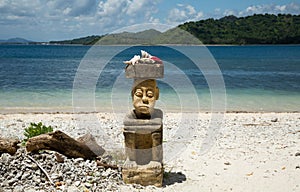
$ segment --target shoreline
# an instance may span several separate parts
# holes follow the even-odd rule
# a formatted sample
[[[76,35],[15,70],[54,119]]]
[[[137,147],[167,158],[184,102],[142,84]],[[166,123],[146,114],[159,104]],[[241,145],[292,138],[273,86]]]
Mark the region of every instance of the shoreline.
[[[76,112],[67,110],[68,111],[59,111],[45,110],[41,111],[41,110],[36,111],[32,110],[24,111],[10,110],[6,110],[4,111],[0,111],[0,115],[4,115],[21,114],[50,114],[48,115],[55,114],[99,114],[97,113],[102,114],[121,114],[123,113],[125,115],[126,112],[118,112],[117,113],[110,111],[80,111]],[[169,111],[164,113],[173,114],[179,114],[183,113],[184,114],[189,113],[208,114],[215,113],[234,114],[285,114],[283,113],[290,114],[300,114],[300,111],[261,111],[233,110],[227,110],[229,111],[222,112],[202,111],[194,112],[196,111],[187,111],[181,112],[183,111]]]
[[[113,44],[109,45],[103,44],[97,44],[97,43],[93,45],[77,44],[63,44],[47,43],[46,41],[46,44],[40,43],[31,43],[27,44],[17,43],[13,44],[9,43],[0,43],[0,47],[2,45],[12,45],[31,46],[73,46],[82,46],[86,47],[99,46],[225,46],[223,47],[230,46],[300,46],[300,44]]]

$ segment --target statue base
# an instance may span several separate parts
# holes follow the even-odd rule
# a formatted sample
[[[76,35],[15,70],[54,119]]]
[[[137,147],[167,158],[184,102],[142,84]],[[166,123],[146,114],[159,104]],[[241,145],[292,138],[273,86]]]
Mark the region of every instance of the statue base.
[[[162,187],[163,178],[163,174],[164,172],[162,164],[159,162],[152,161],[148,164],[144,165],[136,165],[126,166],[126,162],[124,165],[122,169],[122,173],[123,181],[127,184],[139,184],[144,186],[153,185],[157,187]]]
[[[163,130],[163,126],[162,122],[163,114],[161,110],[155,109],[150,119],[137,119],[135,115],[134,111],[129,112],[124,119],[124,128],[123,132],[125,139],[125,147],[127,159],[123,166],[122,170],[122,174],[123,180],[126,184],[140,184],[144,186],[153,185],[158,187],[162,187],[163,173],[163,168],[162,164],[163,154],[162,142]]]

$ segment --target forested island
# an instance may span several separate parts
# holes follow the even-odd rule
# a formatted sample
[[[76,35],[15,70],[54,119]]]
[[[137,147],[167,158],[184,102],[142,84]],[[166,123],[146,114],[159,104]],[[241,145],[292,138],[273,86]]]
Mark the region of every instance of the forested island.
[[[276,15],[270,14],[255,14],[255,15],[244,17],[228,16],[218,19],[209,19],[192,22],[187,22],[178,26],[177,28],[184,30],[190,33],[200,40],[204,44],[235,44],[239,45],[254,44],[300,44],[300,15],[280,14]],[[185,39],[180,39],[179,31],[175,29],[171,29],[163,33],[153,30],[147,30],[142,32],[134,33],[124,32],[124,33],[109,35],[98,35],[85,37],[71,40],[59,41],[50,41],[49,44],[71,44],[94,45],[97,41],[101,39],[105,42],[113,44],[121,43],[122,44],[133,44],[139,42],[143,44],[158,44],[179,43],[184,42]],[[192,42],[186,42],[186,44],[190,44]]]
[[[277,15],[267,14],[259,14],[257,15],[243,17],[227,16],[220,19],[212,19],[202,20],[195,22],[190,22],[179,25],[180,28],[189,32],[199,39],[205,44],[300,44],[300,15],[291,15],[289,14],[285,15],[281,14]]]

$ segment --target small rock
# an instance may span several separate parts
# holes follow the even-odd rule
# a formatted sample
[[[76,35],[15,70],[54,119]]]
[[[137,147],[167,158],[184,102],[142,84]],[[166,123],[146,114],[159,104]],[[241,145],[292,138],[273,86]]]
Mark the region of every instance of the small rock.
[[[81,182],[79,181],[75,181],[74,185],[77,187],[79,186]]]
[[[111,171],[111,169],[107,169],[106,171],[102,173],[103,178],[104,177],[108,177],[110,175]]]
[[[57,181],[59,182],[55,182],[55,186],[58,187],[64,185],[64,182]]]
[[[26,172],[22,175],[21,180],[29,179],[30,173]]]
[[[296,166],[296,169],[300,169],[300,166]]]
[[[31,187],[24,189],[24,192],[36,192],[35,188]]]
[[[61,175],[57,174],[52,174],[51,177],[51,179],[55,180],[59,180],[62,179]]]
[[[96,173],[95,171],[95,177],[100,177],[101,176],[101,172],[97,171]]]
[[[79,163],[84,161],[84,159],[82,158],[76,158],[75,160],[74,158],[74,163],[76,164],[80,164]]]
[[[12,179],[8,181],[7,180],[8,185],[12,186],[14,183],[18,182],[18,179],[14,178]]]
[[[277,122],[278,120],[278,118],[274,118],[276,119],[272,119],[271,122]]]
[[[15,177],[16,179],[20,179],[23,174],[23,172],[21,170],[20,173],[19,171]]]
[[[57,153],[55,153],[56,161],[59,163],[64,163],[64,159],[65,160],[63,156],[61,154]]]
[[[87,182],[83,184],[85,185],[83,186],[86,186],[88,188],[92,187],[92,184]]]
[[[1,161],[6,164],[6,162],[7,164],[10,158],[10,155],[7,153],[5,153],[1,155]]]
[[[296,156],[300,156],[300,152],[298,152],[294,155]]]
[[[67,192],[80,192],[80,190],[75,186],[70,186],[67,188]]]
[[[23,192],[23,189],[25,189],[21,186],[18,185],[14,187],[13,192]],[[1,190],[0,189],[0,191],[1,191]]]
[[[87,178],[87,180],[91,180],[95,177],[91,176],[87,176],[86,180]]]
[[[231,165],[231,163],[230,162],[226,162],[223,164],[227,165]]]
[[[67,179],[66,182],[67,185],[71,185],[72,184],[72,180],[71,179]]]

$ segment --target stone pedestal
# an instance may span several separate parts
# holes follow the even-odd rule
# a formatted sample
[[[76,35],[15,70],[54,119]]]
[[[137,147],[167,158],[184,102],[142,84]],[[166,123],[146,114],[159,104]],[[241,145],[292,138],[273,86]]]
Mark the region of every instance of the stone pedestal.
[[[162,164],[158,162],[151,162],[151,163],[144,165],[138,165],[128,168],[130,167],[123,167],[122,172],[123,181],[128,184],[139,184],[145,186],[149,185],[153,185],[157,187],[161,187],[162,186],[163,176],[164,171],[163,170]]]
[[[162,156],[163,158],[162,139],[163,131],[162,117],[163,115],[161,110],[155,109],[150,119],[137,119],[133,111],[127,114],[124,120],[124,129],[123,133],[125,138],[125,147],[127,159],[123,167],[122,173],[123,179],[125,183],[137,183],[143,185],[147,185],[162,186],[163,175]]]

